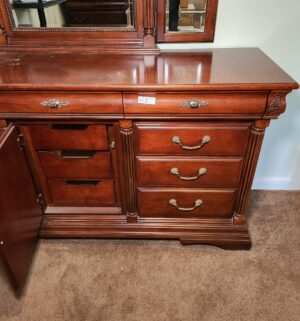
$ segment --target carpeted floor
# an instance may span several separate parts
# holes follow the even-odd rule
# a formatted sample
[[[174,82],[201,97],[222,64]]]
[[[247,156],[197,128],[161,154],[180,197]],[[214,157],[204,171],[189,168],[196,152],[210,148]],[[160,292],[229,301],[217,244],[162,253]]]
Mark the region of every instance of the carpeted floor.
[[[2,268],[0,272],[0,320],[11,321],[15,320],[22,321],[78,321],[222,321],[300,321],[300,192],[252,192],[248,213],[253,244],[252,251],[225,251],[214,247],[200,246],[183,247],[178,241],[93,240],[42,240],[39,244],[24,293],[20,299],[16,299],[6,280]]]

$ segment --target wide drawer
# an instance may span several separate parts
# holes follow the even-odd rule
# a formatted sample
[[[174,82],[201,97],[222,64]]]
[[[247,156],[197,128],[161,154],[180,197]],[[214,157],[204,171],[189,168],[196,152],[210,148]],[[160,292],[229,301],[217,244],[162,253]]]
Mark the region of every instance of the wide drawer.
[[[115,205],[115,198],[114,191],[113,180],[49,180],[48,185],[53,206],[54,205],[95,205],[100,206]]]
[[[43,151],[38,153],[40,161],[46,177],[51,179],[83,179],[112,178],[113,176],[111,165],[111,161],[110,152],[78,151]]]
[[[178,155],[243,155],[246,150],[249,134],[249,123],[228,124],[208,123],[197,123],[193,124],[183,123],[136,123],[137,133],[137,152],[140,154],[155,154]]]
[[[237,93],[233,92],[234,93],[153,93],[149,94],[141,93],[128,93],[124,94],[124,111],[128,114],[211,114],[259,114],[265,112],[267,97],[267,93],[253,92],[254,93],[241,92]]]
[[[123,114],[122,99],[122,95],[119,93],[54,93],[44,92],[40,93],[24,92],[18,92],[16,93],[0,93],[0,107],[1,113],[33,113],[76,114]]]
[[[138,188],[138,212],[141,217],[221,217],[231,217],[233,212],[234,203],[236,195],[236,189],[206,189],[160,188]]]
[[[221,158],[213,157],[206,158],[202,157],[164,157],[142,156],[137,156],[138,176],[138,186],[173,186],[196,187],[233,187],[239,184],[243,161],[243,157],[225,157]]]
[[[91,125],[58,124],[54,125],[35,125],[29,126],[33,144],[36,149],[41,149],[76,150],[104,150],[108,149],[108,145],[107,130],[106,126],[100,125]]]

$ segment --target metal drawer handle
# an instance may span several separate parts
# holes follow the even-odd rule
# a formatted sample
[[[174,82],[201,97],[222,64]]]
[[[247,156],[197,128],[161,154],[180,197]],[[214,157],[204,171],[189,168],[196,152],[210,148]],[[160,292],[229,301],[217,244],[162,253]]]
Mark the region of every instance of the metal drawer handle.
[[[204,136],[203,137],[201,142],[200,145],[194,146],[187,146],[183,145],[180,137],[179,136],[175,136],[172,138],[172,142],[178,144],[182,149],[189,150],[197,150],[202,148],[203,146],[211,141],[211,137],[206,135]]]
[[[63,101],[58,99],[51,99],[41,102],[41,105],[45,107],[48,107],[52,109],[58,109],[65,106],[69,106],[71,104],[67,101]]]
[[[177,208],[179,211],[183,211],[188,212],[193,211],[199,207],[203,204],[203,201],[201,199],[197,199],[195,202],[195,203],[194,207],[188,208],[183,208],[178,206],[176,199],[170,199],[169,202],[169,204]]]
[[[178,168],[172,168],[170,171],[171,174],[173,174],[179,178],[180,180],[189,181],[197,180],[200,177],[206,174],[207,173],[207,169],[205,168],[199,168],[198,173],[196,176],[186,177],[180,175],[179,170]]]
[[[207,106],[208,104],[208,102],[207,101],[203,101],[195,99],[191,99],[193,100],[190,100],[186,102],[182,102],[181,104],[184,108],[185,107],[192,109],[196,109],[203,106]]]

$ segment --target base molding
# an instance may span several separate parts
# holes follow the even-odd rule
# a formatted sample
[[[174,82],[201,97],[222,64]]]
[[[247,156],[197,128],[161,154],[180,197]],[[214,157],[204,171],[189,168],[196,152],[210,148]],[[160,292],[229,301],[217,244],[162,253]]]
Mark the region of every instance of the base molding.
[[[207,235],[204,237],[195,239],[189,238],[180,238],[180,243],[183,245],[213,245],[221,248],[225,250],[250,250],[252,245],[251,240],[249,234],[244,236],[231,234],[232,235],[216,235],[215,237],[211,237],[211,238]]]
[[[116,238],[123,239],[127,238],[132,239],[171,239],[178,240],[184,245],[200,244],[217,246],[223,249],[238,250],[249,250],[251,247],[251,241],[248,229],[247,224],[239,225],[235,225],[232,219],[218,219],[186,220],[170,219],[148,220],[142,219],[136,223],[130,223],[126,222],[126,217],[122,215],[73,215],[67,214],[55,215],[45,214],[40,233],[40,237],[45,238]]]

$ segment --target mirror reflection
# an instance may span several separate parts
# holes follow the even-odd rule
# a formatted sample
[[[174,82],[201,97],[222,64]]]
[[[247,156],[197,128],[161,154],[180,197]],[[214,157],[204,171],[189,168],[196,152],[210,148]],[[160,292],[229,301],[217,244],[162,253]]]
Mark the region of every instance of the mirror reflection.
[[[207,0],[167,0],[166,5],[166,32],[204,32],[207,6]]]
[[[134,27],[134,11],[135,0],[5,0],[10,2],[13,19],[16,27],[21,28],[30,28],[47,27],[51,28],[72,27]]]

